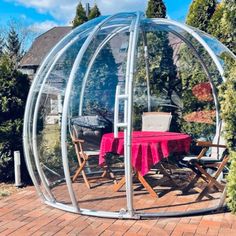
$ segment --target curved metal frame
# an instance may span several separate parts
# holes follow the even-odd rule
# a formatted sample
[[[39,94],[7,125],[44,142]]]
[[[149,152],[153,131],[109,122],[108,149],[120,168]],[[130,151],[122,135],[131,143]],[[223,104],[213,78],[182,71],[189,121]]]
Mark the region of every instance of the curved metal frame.
[[[100,44],[94,54],[90,61],[84,77],[83,79],[80,98],[79,112],[79,116],[81,116],[83,111],[83,107],[84,97],[85,89],[87,81],[88,78],[93,65],[98,55],[107,43],[114,37],[119,33],[129,28],[129,26],[126,26],[122,28],[115,29],[114,32],[107,36]]]
[[[95,27],[86,40],[80,50],[74,62],[68,81],[65,93],[64,103],[62,116],[61,137],[62,158],[63,162],[64,170],[66,181],[69,191],[69,193],[73,206],[79,210],[79,207],[73,190],[71,181],[70,177],[70,173],[68,164],[67,151],[66,138],[67,140],[67,127],[68,111],[69,103],[73,82],[75,78],[76,73],[80,65],[82,58],[86,51],[89,45],[98,33],[102,26],[109,22],[111,20],[115,18],[121,16],[122,18],[122,14],[117,14],[107,18]],[[132,12],[131,15],[135,15]]]
[[[37,99],[35,106],[33,118],[33,130],[32,134],[33,146],[33,152],[35,160],[36,167],[40,177],[41,178],[43,187],[45,188],[47,193],[48,193],[51,200],[56,201],[49,188],[46,176],[43,173],[43,171],[40,165],[39,155],[38,154],[37,131],[37,127],[38,115],[40,104],[41,98],[43,94],[44,87],[51,72],[60,58],[72,44],[76,42],[82,36],[80,35],[85,33],[86,32],[82,32],[79,34],[75,36],[72,40],[68,42],[64,48],[57,53],[55,57],[53,62],[49,68],[48,71],[45,76],[42,83],[38,94]]]
[[[33,182],[39,195],[46,204],[64,210],[85,215],[94,216],[114,218],[130,218],[135,219],[151,217],[166,216],[174,216],[189,215],[216,210],[224,204],[225,190],[221,197],[219,206],[202,210],[185,212],[153,213],[143,213],[135,212],[133,208],[132,176],[131,159],[132,110],[133,94],[133,78],[135,70],[136,48],[137,46],[139,27],[142,15],[140,12],[132,13],[118,14],[105,18],[89,33],[87,38],[80,49],[78,54],[74,62],[68,81],[65,93],[62,116],[61,137],[62,158],[66,182],[72,205],[67,205],[56,202],[49,189],[40,166],[37,152],[36,129],[39,106],[39,102],[43,92],[43,88],[50,73],[61,56],[80,36],[85,33],[81,30],[83,26],[76,29],[69,34],[56,45],[46,58],[37,73],[30,90],[25,111],[23,136],[24,142],[24,150],[28,169]],[[98,34],[100,29],[106,24],[117,17],[123,17],[125,14],[133,17],[130,27],[130,41],[127,59],[125,92],[127,96],[125,103],[125,119],[127,126],[125,129],[125,163],[126,187],[127,211],[115,212],[88,210],[80,208],[78,204],[75,196],[70,178],[70,173],[68,163],[66,142],[67,138],[67,131],[68,111],[71,92],[74,79],[81,62],[83,56],[94,37]],[[211,57],[224,81],[225,81],[223,68],[218,58],[212,50],[197,32],[185,25],[168,19],[150,19],[156,24],[163,25],[176,26],[189,34],[199,42]],[[105,45],[118,33],[128,28],[126,27],[116,29],[101,42],[87,68],[83,83],[84,88],[89,74],[96,57]],[[49,197],[43,194],[35,176],[31,162],[29,141],[32,138],[34,156],[38,174],[42,181],[43,186]],[[210,74],[205,66],[203,61],[189,41],[173,30],[173,33],[183,41],[193,50],[200,61],[208,77],[210,77]],[[29,124],[33,117],[33,134],[29,133]],[[216,105],[218,104],[217,96],[213,88],[213,94]],[[82,109],[83,99],[81,99],[79,113],[82,114]],[[32,103],[35,93],[38,93],[37,100]],[[34,115],[32,112],[33,104],[36,104]],[[41,74],[46,71],[46,76],[42,77]],[[36,88],[41,85],[39,92]]]
[[[224,81],[225,81],[224,74],[224,70],[217,57],[210,47],[208,45],[194,30],[190,28],[186,25],[172,20],[166,19],[152,19],[153,21],[154,22],[158,24],[158,23],[165,24],[169,24],[172,26],[176,26],[182,29],[188,33],[200,43],[208,53],[212,59],[216,66],[223,80]],[[216,94],[216,90],[214,85],[211,79],[211,77],[208,71],[208,70],[204,64],[203,60],[200,58],[202,57],[197,54],[201,62],[203,62],[202,65],[204,65],[205,72],[207,72],[207,75],[213,92],[213,96],[216,107],[216,126],[220,125],[219,124],[220,119],[219,110],[219,104],[218,99]]]
[[[48,194],[50,198],[46,197],[49,200],[56,202],[56,200],[52,194],[49,187],[47,178],[46,177],[43,172],[39,159],[38,151],[37,146],[38,148],[37,137],[37,129],[38,113],[40,105],[40,101],[44,90],[45,85],[50,74],[53,69],[60,58],[66,51],[67,49],[73,45],[76,41],[81,39],[85,37],[90,30],[90,28],[85,31],[81,32],[78,34],[67,43],[65,47],[60,50],[56,55],[44,78],[40,88],[35,106],[33,118],[33,130],[32,134],[33,146],[33,152],[35,160],[36,167],[40,177],[42,181],[42,184]],[[108,26],[110,27],[106,27],[106,28],[113,27],[115,26]]]
[[[45,68],[49,67],[49,63],[58,52],[59,51],[63,48],[63,45],[67,43],[73,35],[82,30],[81,28],[78,28],[71,32],[57,43],[55,46],[49,53],[44,60],[42,64],[38,70],[33,81],[29,92],[27,101],[25,109],[24,119],[23,132],[23,136],[24,152],[27,168],[30,176],[38,194],[42,199],[44,201],[49,200],[44,195],[41,190],[38,182],[35,176],[35,175],[31,161],[30,153],[29,138],[28,126],[30,122],[30,111],[32,111],[32,106],[33,106],[32,102],[36,88],[40,85],[44,77],[40,77],[43,72]]]
[[[183,41],[192,51],[194,55],[198,58],[199,62],[201,65],[203,69],[206,74],[210,84],[211,84],[212,92],[215,105],[216,109],[216,127],[218,127],[220,119],[219,108],[220,107],[215,86],[211,77],[211,75],[209,71],[204,62],[204,59],[199,55],[197,51],[189,40],[185,38],[180,34],[172,30],[170,30],[168,31],[175,35]]]

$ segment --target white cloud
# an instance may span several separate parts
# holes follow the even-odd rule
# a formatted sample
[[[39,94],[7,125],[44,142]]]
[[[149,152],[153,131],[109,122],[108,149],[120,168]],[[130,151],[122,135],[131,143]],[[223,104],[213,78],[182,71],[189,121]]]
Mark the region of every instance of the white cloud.
[[[53,16],[57,20],[63,23],[69,23],[74,18],[76,6],[79,1],[77,0],[7,0],[26,7],[30,7],[35,9],[41,13],[47,13]],[[100,10],[103,15],[107,15],[112,14],[118,12],[122,12],[137,11],[137,10],[141,11],[145,11],[146,3],[147,5],[147,0],[96,0],[96,2]],[[86,2],[90,3],[90,7],[94,4],[94,0],[81,0],[84,5]]]
[[[22,20],[26,20],[27,18],[28,17],[24,14],[21,14],[20,17]]]
[[[59,25],[55,22],[51,21],[43,21],[45,22],[42,22],[38,23],[40,22],[35,23],[28,27],[31,32],[38,33],[43,33],[52,28],[56,26],[57,25]]]

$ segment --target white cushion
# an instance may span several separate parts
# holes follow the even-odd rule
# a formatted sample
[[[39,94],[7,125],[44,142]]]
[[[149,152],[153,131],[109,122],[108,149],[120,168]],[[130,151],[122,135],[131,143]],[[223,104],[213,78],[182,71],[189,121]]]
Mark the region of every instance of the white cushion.
[[[197,158],[197,156],[187,156],[182,159],[185,161],[189,161],[198,159]],[[200,158],[202,159],[201,160],[208,161],[217,160],[210,157],[206,156],[204,156]]]
[[[149,113],[144,113],[142,116],[142,131],[162,131],[164,132],[169,131],[172,115],[169,113],[164,114],[166,113],[151,112],[147,112]]]
[[[94,150],[96,151],[84,151],[84,153],[88,156],[95,156],[100,154],[100,151],[98,150]]]

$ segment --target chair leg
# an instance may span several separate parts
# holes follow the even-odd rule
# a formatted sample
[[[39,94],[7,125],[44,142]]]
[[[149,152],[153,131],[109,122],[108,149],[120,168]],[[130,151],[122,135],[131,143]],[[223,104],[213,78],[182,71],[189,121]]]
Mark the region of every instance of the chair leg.
[[[160,171],[164,176],[168,177],[170,181],[171,181],[174,186],[174,187],[178,187],[178,186],[169,173],[167,173],[167,172],[162,164],[160,162],[159,168],[160,166]]]
[[[82,162],[84,163],[82,167],[82,163],[81,166],[79,168],[76,172],[72,179],[73,182],[75,182],[79,175],[81,173],[85,183],[89,190],[91,188],[90,184],[86,175],[83,169],[86,163],[86,161]]]
[[[196,199],[196,201],[201,201],[204,196],[207,195],[208,195],[208,190],[209,192],[210,187],[208,184],[201,192]],[[211,195],[210,196],[213,198]]]
[[[214,186],[215,182],[214,178],[213,180],[208,183],[206,187],[202,190],[196,200],[197,201],[203,200],[201,199],[205,196],[209,198],[209,195],[212,200],[214,198],[209,194],[208,193],[210,189]]]
[[[157,197],[158,197],[156,193],[153,189],[147,182],[142,175],[138,172],[136,173],[137,175],[137,177],[140,182],[144,187],[150,194],[152,196],[156,198]],[[114,184],[113,189],[116,192],[120,190],[122,188],[126,181],[125,178],[125,176],[123,176],[121,180],[116,184]]]
[[[79,165],[79,169],[77,170],[75,175],[74,176],[72,180],[75,181],[77,178],[80,172],[79,171],[82,164],[83,163],[84,163],[83,166],[84,168],[85,164],[87,164],[88,157],[86,156],[81,156],[80,151],[81,149],[82,151],[82,147],[81,144],[78,145],[74,143],[75,150],[77,157]],[[91,187],[89,183],[88,179],[85,172],[82,167],[81,173],[85,183],[89,190]],[[82,158],[83,162],[81,160]]]
[[[104,170],[101,176],[102,178],[106,178],[105,177],[107,174],[107,170]]]
[[[200,169],[199,170],[204,173],[209,180],[209,182],[205,188],[202,191],[197,198],[196,201],[200,201],[204,196],[208,195],[209,190],[214,186],[219,190],[223,192],[225,187],[217,181],[217,179],[221,172],[223,171],[224,167],[228,161],[229,158],[225,158],[219,166],[219,167],[217,171],[214,176],[210,176],[207,172],[199,166],[198,165],[198,169],[200,167]]]
[[[223,191],[224,187],[223,185],[218,182],[217,181],[215,178],[216,177],[213,177],[206,172],[199,164],[196,164],[196,166],[203,175],[205,175],[206,179],[207,178],[209,184],[212,180],[213,181],[215,186],[220,190]],[[222,171],[220,167],[217,172],[218,174],[218,172],[220,173]]]
[[[101,178],[105,178],[107,175],[109,179],[109,176],[111,180],[112,179],[115,185],[116,183],[117,185],[117,182],[114,174],[110,168],[108,167],[104,167],[106,168],[103,173],[102,172]]]
[[[74,174],[72,181],[73,179],[73,182],[76,180],[83,169],[86,163],[85,159],[77,170],[75,174],[75,176]]]
[[[115,192],[119,191],[123,186],[125,184],[126,180],[125,181],[125,176],[123,176],[121,180],[116,184],[114,184],[113,189]]]
[[[195,176],[191,181],[182,191],[183,194],[184,192],[184,194],[188,193],[190,189],[192,189],[197,182],[198,180],[201,176],[198,174],[195,175]]]
[[[113,181],[115,185],[116,183],[117,185],[117,181],[113,172],[111,170],[110,172],[110,168],[108,172],[110,177]]]
[[[83,169],[82,174],[83,178],[88,189],[91,189],[91,187],[87,177],[84,170]]]

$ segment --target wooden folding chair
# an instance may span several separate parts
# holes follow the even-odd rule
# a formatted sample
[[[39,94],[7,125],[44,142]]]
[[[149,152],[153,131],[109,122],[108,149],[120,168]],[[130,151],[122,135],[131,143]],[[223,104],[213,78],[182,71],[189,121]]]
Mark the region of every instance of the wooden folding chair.
[[[99,150],[91,151],[84,151],[83,146],[85,142],[84,140],[80,139],[77,138],[77,134],[75,128],[72,128],[71,138],[74,145],[75,151],[77,156],[78,164],[78,168],[72,178],[73,183],[78,178],[81,173],[86,185],[90,190],[91,187],[90,182],[93,180],[97,180],[103,178],[109,177],[109,179],[113,179],[116,184],[116,180],[115,177],[113,173],[108,166],[104,166],[104,170],[101,176],[91,177],[89,178],[84,170],[85,166],[88,166],[88,160],[99,155]]]
[[[213,198],[209,193],[210,189],[215,188],[219,191],[223,192],[225,187],[220,181],[219,177],[223,174],[222,172],[226,167],[226,165],[229,159],[225,153],[227,148],[224,139],[219,135],[221,130],[217,130],[216,135],[212,142],[198,141],[196,145],[202,147],[202,149],[199,155],[195,157],[187,157],[183,158],[183,161],[187,162],[187,166],[191,168],[195,172],[195,176],[190,182],[182,191],[183,193],[187,193],[190,189],[194,188],[200,193],[195,201],[199,201],[205,196],[209,198]],[[196,183],[197,183],[200,178],[204,180],[207,184],[203,190],[195,187]],[[206,153],[209,148],[211,148],[211,155],[206,157]],[[209,168],[215,171],[212,175],[208,173]]]

